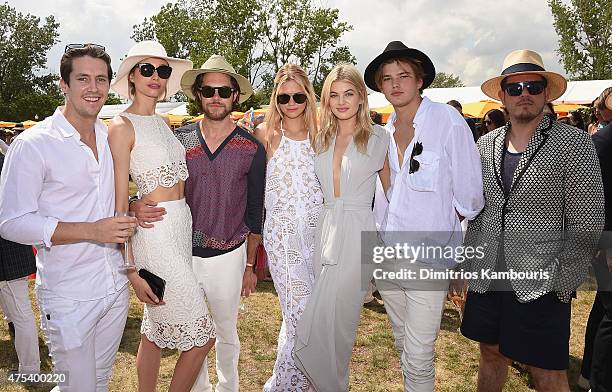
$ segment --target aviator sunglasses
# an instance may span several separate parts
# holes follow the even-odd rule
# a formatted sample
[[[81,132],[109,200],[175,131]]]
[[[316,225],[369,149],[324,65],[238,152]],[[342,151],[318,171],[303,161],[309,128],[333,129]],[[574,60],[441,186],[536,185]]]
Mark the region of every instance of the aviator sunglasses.
[[[537,81],[528,81],[512,83],[502,83],[502,88],[508,95],[516,97],[521,95],[524,89],[526,89],[530,95],[538,95],[543,92],[547,85],[546,80],[539,80]]]
[[[199,90],[204,98],[210,98],[214,96],[216,91],[220,97],[225,99],[230,98],[235,89],[227,86],[214,87],[206,85],[199,88]]]
[[[144,77],[151,77],[156,70],[159,78],[164,79],[168,79],[171,75],[172,71],[172,67],[168,65],[161,65],[157,68],[153,65],[149,63],[140,63],[135,65],[139,70],[140,74]]]
[[[302,104],[306,101],[307,97],[305,94],[301,93],[296,93],[294,94],[281,94],[277,95],[277,102],[280,104],[285,105],[283,104],[288,104],[291,98],[292,98],[295,103],[298,104]]]

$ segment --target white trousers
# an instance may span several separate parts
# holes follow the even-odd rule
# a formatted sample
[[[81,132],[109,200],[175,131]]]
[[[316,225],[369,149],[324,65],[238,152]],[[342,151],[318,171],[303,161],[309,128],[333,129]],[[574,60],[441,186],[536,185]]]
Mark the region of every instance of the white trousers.
[[[59,297],[49,290],[37,289],[37,295],[41,313],[41,325],[46,337],[55,372],[66,372],[68,381],[55,387],[52,391],[106,392],[112,372],[112,368],[125,326],[128,311],[129,295],[128,284],[120,290],[101,299],[86,301],[78,301]]]
[[[27,277],[21,278],[9,281],[0,281],[0,305],[8,321],[12,322],[15,328],[15,348],[19,362],[19,373],[38,373],[40,370],[40,358],[38,342],[38,334],[34,315],[28,294],[28,281]]]
[[[435,343],[438,334],[447,293],[446,291],[398,290],[380,291],[384,304],[387,313],[393,328],[396,346],[401,355],[401,364],[404,377],[404,391],[409,392],[433,392],[435,381],[435,368],[434,363]]]
[[[215,388],[216,392],[238,392],[239,386],[238,365],[240,349],[240,343],[237,329],[238,313],[242,288],[242,281],[246,265],[246,243],[231,252],[219,256],[207,258],[193,257],[193,268],[196,278],[205,291],[207,303],[215,325],[217,334],[215,346],[216,358],[216,367],[218,382]],[[208,374],[208,362],[206,359],[191,392],[212,392]]]

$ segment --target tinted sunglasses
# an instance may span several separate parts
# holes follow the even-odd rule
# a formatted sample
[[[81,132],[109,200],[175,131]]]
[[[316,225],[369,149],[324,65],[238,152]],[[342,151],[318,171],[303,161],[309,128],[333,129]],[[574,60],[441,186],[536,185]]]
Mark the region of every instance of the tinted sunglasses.
[[[200,92],[204,98],[210,98],[214,96],[216,91],[220,97],[225,99],[230,98],[232,94],[235,90],[231,87],[226,86],[214,87],[206,85],[199,88]]]
[[[140,63],[135,65],[139,70],[140,74],[145,77],[151,77],[156,70],[158,75],[161,79],[167,79],[171,76],[172,72],[172,68],[168,65],[163,65],[156,67],[149,63]]]
[[[105,47],[97,44],[88,43],[82,44],[84,43],[72,43],[74,44],[69,44],[65,46],[65,50],[64,54],[71,50],[78,49],[83,49],[89,47],[95,48],[100,50],[105,51]]]
[[[297,93],[293,94],[281,94],[277,95],[277,101],[278,103],[283,105],[289,103],[290,99],[292,98],[295,103],[298,104],[302,104],[306,101],[307,97],[305,94],[301,93]]]
[[[409,175],[418,171],[420,167],[420,163],[416,160],[415,161],[414,157],[419,155],[423,152],[423,147],[421,142],[416,142],[414,146],[410,157],[409,166]]]
[[[484,120],[484,124],[487,125],[493,124],[492,123],[492,121],[490,120]]]
[[[547,85],[546,80],[539,80],[537,81],[528,81],[512,83],[502,83],[502,87],[508,95],[513,96],[520,96],[525,88],[530,95],[538,95],[543,92]]]

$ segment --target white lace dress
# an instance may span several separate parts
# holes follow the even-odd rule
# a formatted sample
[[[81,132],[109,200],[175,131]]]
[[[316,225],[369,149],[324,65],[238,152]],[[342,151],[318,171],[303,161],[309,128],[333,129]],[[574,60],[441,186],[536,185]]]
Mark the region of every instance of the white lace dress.
[[[192,268],[192,215],[184,199],[162,202],[157,205],[166,209],[166,215],[150,229],[138,228],[132,239],[132,246],[136,264],[139,271],[142,267],[167,281],[164,296],[164,305],[145,305],[140,332],[159,347],[186,351],[196,346],[204,346],[215,334],[215,328],[205,302],[205,293],[198,283]],[[185,159],[185,149],[160,116],[142,116],[124,112],[119,115],[131,120],[135,133],[135,143],[130,156],[130,174],[137,185],[141,195],[149,194],[159,186],[172,187],[180,180],[187,180],[188,174]]]
[[[314,279],[312,260],[314,249],[315,228],[322,208],[323,196],[314,169],[314,154],[309,140],[295,141],[285,137],[283,132],[278,148],[267,164],[265,196],[266,219],[264,225],[263,241],[268,257],[269,267],[280,302],[283,319],[278,339],[277,356],[272,376],[265,384],[264,391],[290,392],[295,391],[308,391],[309,382],[302,372],[296,367],[292,357],[297,322],[302,314],[312,290]]]

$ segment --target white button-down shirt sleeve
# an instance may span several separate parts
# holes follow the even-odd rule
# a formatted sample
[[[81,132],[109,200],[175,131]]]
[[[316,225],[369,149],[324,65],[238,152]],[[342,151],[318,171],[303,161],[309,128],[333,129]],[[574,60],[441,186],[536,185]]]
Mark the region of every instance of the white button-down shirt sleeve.
[[[59,221],[53,217],[44,216],[39,213],[38,200],[41,194],[45,167],[44,159],[36,146],[23,140],[17,139],[13,143],[4,162],[3,171],[0,183],[0,235],[4,238],[11,241],[26,244],[51,246],[51,238]]]
[[[452,180],[452,192],[453,198],[452,202],[454,207],[459,214],[470,220],[475,218],[484,206],[484,196],[480,155],[476,146],[473,140],[473,136],[470,129],[464,120],[462,124],[454,124],[451,132],[449,132],[447,141],[445,145],[445,151],[448,158]]]

